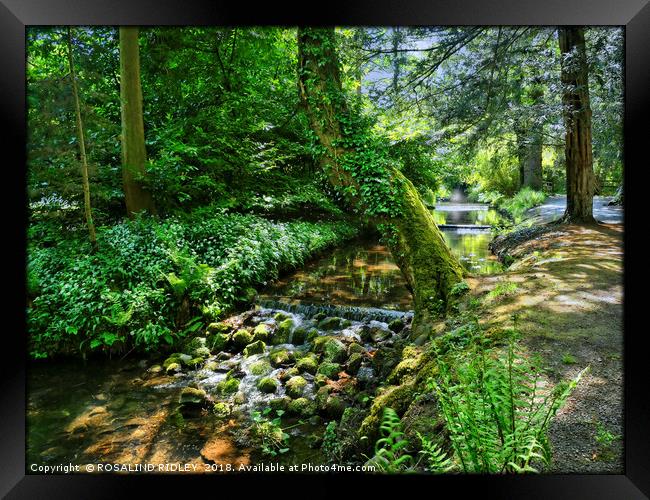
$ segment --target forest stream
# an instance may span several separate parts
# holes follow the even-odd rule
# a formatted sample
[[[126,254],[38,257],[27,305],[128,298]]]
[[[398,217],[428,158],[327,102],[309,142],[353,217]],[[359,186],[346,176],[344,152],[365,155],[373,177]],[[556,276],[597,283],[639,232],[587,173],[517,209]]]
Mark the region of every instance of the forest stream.
[[[363,237],[305,264],[303,268],[270,284],[259,294],[257,307],[228,319],[234,328],[247,327],[255,332],[274,331],[274,337],[257,352],[220,353],[211,356],[197,369],[187,369],[191,354],[180,354],[179,363],[185,366],[174,373],[162,359],[132,359],[86,362],[47,362],[33,364],[29,372],[28,437],[27,463],[45,464],[71,463],[81,465],[100,462],[116,464],[151,463],[190,463],[194,472],[221,471],[221,467],[245,467],[271,460],[283,464],[325,464],[321,446],[325,437],[325,421],[309,407],[316,404],[324,415],[339,419],[344,408],[330,392],[360,399],[371,392],[379,382],[372,358],[380,348],[392,345],[412,317],[410,293],[386,246]],[[488,274],[500,271],[500,263],[489,253],[490,227],[500,216],[486,205],[440,203],[433,212],[449,246],[471,273]],[[328,355],[334,373],[351,352],[359,352],[353,367],[349,358],[345,371],[329,382],[333,390],[321,391],[312,351],[320,347]],[[269,434],[261,438],[269,447],[260,449],[250,446],[250,432]],[[278,447],[274,435],[280,427],[289,435],[285,447]],[[277,425],[268,424],[276,415],[282,417]],[[288,392],[295,406],[286,408]],[[262,384],[262,379],[271,380],[272,387]],[[205,349],[205,340],[194,348]]]

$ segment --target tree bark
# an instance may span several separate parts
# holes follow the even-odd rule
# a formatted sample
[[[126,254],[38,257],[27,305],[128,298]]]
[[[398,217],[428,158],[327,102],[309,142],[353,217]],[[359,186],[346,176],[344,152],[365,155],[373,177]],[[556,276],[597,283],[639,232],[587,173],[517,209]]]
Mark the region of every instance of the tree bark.
[[[127,215],[132,218],[135,213],[145,210],[152,214],[156,212],[151,193],[144,187],[143,182],[146,177],[146,153],[144,137],[144,132],[138,37],[138,27],[120,27],[120,86],[122,129],[122,169]]]
[[[373,221],[390,228],[387,239],[393,255],[405,278],[414,298],[415,314],[413,325],[414,335],[428,332],[427,327],[433,319],[444,313],[449,302],[451,287],[462,279],[464,273],[461,266],[447,246],[429,211],[425,207],[412,183],[393,167],[387,167],[385,177],[371,180],[396,186],[400,195],[400,209],[398,214],[382,216],[370,215]],[[320,164],[332,185],[344,194],[347,203],[359,212],[369,213],[367,204],[358,193],[363,191],[363,184],[369,180],[349,166],[349,158],[356,152],[354,147],[341,145],[345,127],[349,127],[350,110],[342,90],[333,29],[302,29],[298,30],[299,69],[299,95],[312,129],[323,149]]]
[[[593,216],[593,199],[595,184],[593,169],[592,149],[591,116],[588,82],[588,71],[583,28],[574,27],[561,27],[558,34],[561,57],[561,79],[563,87],[563,113],[566,132],[565,139],[567,207],[563,218],[565,222],[585,224],[595,223]]]
[[[74,66],[71,29],[68,27],[67,31],[68,39],[68,61],[73,98],[75,106],[76,126],[79,148],[81,164],[82,182],[84,198],[84,210],[85,218],[89,233],[89,237],[93,250],[97,248],[96,236],[94,223],[92,215],[88,168],[84,134],[80,106],[80,102]]]

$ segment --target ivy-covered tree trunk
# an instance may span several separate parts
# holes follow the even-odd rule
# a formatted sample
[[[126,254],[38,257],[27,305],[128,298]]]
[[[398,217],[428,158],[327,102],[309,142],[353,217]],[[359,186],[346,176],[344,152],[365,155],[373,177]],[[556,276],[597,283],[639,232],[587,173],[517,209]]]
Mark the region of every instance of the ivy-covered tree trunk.
[[[563,221],[575,223],[595,223],[593,216],[593,199],[595,184],[592,155],[591,114],[588,84],[588,71],[583,28],[573,27],[561,27],[558,32],[561,55],[561,79],[563,87],[563,110],[566,133],[565,140],[567,206]]]
[[[385,162],[374,147],[370,132],[361,122],[359,114],[349,109],[341,84],[338,60],[335,45],[335,34],[333,28],[313,29],[298,29],[299,71],[299,96],[322,150],[320,162],[331,183],[353,209],[377,223],[389,243],[392,253],[406,280],[414,298],[415,314],[413,329],[415,334],[424,333],[431,320],[445,312],[451,287],[462,279],[463,273],[462,267],[447,246],[429,211],[422,202],[413,184],[400,172]]]
[[[122,163],[123,183],[127,213],[130,218],[136,213],[145,210],[154,214],[155,208],[151,194],[143,185],[143,181],[146,176],[146,153],[144,137],[144,132],[138,37],[138,27],[120,27],[120,86],[122,129]]]
[[[71,29],[68,27],[67,31],[68,39],[67,47],[68,51],[68,60],[72,92],[75,107],[76,125],[81,164],[82,182],[84,201],[84,212],[90,240],[93,249],[96,249],[97,245],[95,229],[91,207],[89,176],[82,119],[80,101],[74,66]]]

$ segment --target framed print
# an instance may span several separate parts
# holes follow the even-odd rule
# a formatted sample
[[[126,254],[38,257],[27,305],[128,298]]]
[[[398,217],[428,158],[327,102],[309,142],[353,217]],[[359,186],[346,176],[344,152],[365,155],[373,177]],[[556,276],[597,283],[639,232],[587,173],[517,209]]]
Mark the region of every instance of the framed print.
[[[371,491],[393,484],[479,493],[497,498],[646,498],[650,489],[647,384],[639,303],[639,226],[647,103],[650,11],[646,1],[492,1],[326,4],[317,12],[274,5],[253,8],[224,2],[60,2],[2,0],[0,37],[5,56],[1,82],[7,152],[5,226],[9,251],[6,339],[14,341],[3,357],[2,493],[9,498],[113,496],[141,481],[165,485],[172,479],[224,488],[335,494],[342,479]]]

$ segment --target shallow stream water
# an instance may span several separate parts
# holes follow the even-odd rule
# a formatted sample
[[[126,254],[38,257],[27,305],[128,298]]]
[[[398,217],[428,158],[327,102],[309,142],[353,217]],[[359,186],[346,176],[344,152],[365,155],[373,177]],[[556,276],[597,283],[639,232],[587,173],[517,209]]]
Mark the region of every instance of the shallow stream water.
[[[264,352],[246,357],[237,352],[212,354],[202,367],[169,374],[151,367],[162,363],[162,359],[128,359],[123,361],[61,362],[33,363],[28,374],[27,443],[28,473],[30,464],[147,463],[180,463],[197,468],[191,472],[209,472],[220,464],[249,465],[270,459],[257,449],[250,449],[246,430],[255,414],[264,410],[272,399],[282,398],[286,391],[282,383],[274,394],[265,394],[256,387],[261,377],[282,378],[285,367],[273,367],[263,374],[253,374],[252,365],[269,358],[270,351],[283,348],[299,357],[310,349],[310,344],[294,345],[290,337],[287,344],[267,346]],[[318,336],[334,336],[346,345],[358,343],[363,345],[364,361],[350,381],[362,388],[372,388],[376,381],[371,358],[378,347],[391,344],[397,335],[388,328],[389,321],[399,317],[409,320],[412,300],[400,271],[387,248],[376,241],[361,239],[334,250],[307,264],[301,269],[272,283],[261,292],[258,309],[246,314],[245,325],[250,328],[262,323],[277,329],[276,312],[283,312],[291,319],[293,333],[299,327],[316,330]],[[471,273],[491,273],[501,269],[487,249],[491,234],[488,226],[498,221],[498,214],[483,205],[442,203],[432,211],[451,249]],[[288,451],[271,458],[277,463],[322,463],[326,460],[314,441],[322,440],[325,421],[319,417],[304,419],[284,415],[281,424],[289,436]],[[227,418],[215,419],[208,409],[189,418],[180,411],[179,396],[182,389],[191,385],[203,389],[214,402],[225,402],[232,411]],[[333,329],[323,329],[314,315],[337,316],[350,320]],[[217,393],[218,384],[228,377],[239,379],[238,392],[225,396]],[[314,375],[302,374],[307,382],[303,396],[310,399],[315,395]],[[372,330],[380,339],[361,339],[363,330]]]

